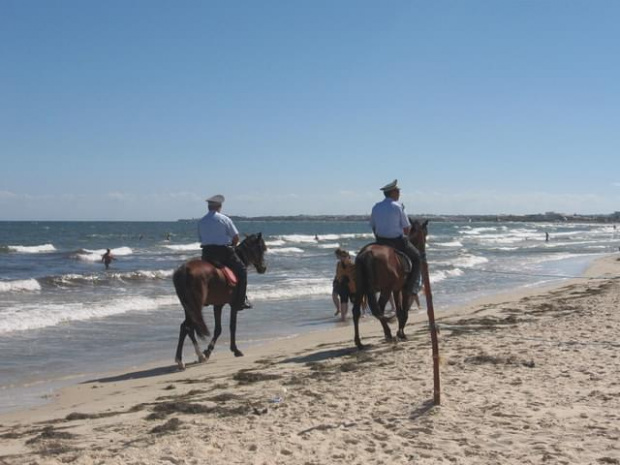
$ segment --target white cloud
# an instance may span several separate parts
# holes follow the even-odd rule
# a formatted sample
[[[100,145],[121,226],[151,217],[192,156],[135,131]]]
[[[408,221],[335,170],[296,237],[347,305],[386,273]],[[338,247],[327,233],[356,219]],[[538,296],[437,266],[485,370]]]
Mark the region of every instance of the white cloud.
[[[124,201],[129,199],[130,195],[120,192],[110,192],[106,194],[107,198],[119,201]]]
[[[19,194],[4,189],[0,194],[0,220],[23,219],[92,220],[175,220],[181,218],[195,218],[201,216],[206,209],[203,194],[188,191],[133,193],[117,191],[98,194],[73,194],[41,195]],[[404,191],[401,200],[406,206],[408,214],[515,214],[539,213],[550,211],[569,214],[610,213],[617,210],[620,203],[620,194],[603,196],[595,194],[563,194],[544,192],[500,192],[488,190],[473,190],[457,192],[435,191]],[[225,212],[232,215],[255,216],[272,215],[369,214],[373,205],[382,199],[382,193],[377,191],[344,189],[339,191],[318,189],[313,192],[299,192],[275,193],[265,192],[231,195],[226,197]]]
[[[18,197],[18,195],[12,192],[8,191],[0,191],[0,200],[9,200],[14,199]]]

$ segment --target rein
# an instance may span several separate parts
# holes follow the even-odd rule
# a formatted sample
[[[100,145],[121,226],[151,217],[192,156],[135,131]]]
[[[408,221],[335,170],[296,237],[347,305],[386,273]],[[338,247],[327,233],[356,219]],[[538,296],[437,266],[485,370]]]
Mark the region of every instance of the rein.
[[[244,239],[235,249],[235,251],[243,263],[247,266],[249,265],[249,260],[247,254],[247,246],[248,248],[247,242],[246,244],[247,239]]]

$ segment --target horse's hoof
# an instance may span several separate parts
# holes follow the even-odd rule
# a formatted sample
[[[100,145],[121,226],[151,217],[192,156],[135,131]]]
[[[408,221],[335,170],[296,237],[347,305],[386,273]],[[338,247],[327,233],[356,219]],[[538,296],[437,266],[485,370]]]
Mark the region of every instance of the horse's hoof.
[[[405,341],[407,340],[407,336],[403,333],[398,333],[397,336],[399,340]]]
[[[177,361],[176,360],[179,371],[185,371],[185,364],[181,361]]]
[[[198,360],[201,361],[206,362],[210,357],[212,350],[207,349],[203,351],[203,360]]]
[[[198,358],[198,363],[203,363],[207,361],[208,360],[208,356],[203,355],[205,354],[200,354]]]
[[[237,349],[238,350],[233,350],[233,352],[236,358],[237,357],[241,357],[245,355],[241,352],[241,351]]]

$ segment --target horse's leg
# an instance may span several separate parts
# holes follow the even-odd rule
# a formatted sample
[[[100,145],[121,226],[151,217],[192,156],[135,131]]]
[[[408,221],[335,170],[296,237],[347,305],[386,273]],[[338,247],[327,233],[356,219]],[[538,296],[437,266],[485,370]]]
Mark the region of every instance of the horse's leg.
[[[404,329],[406,325],[408,318],[409,311],[407,307],[403,303],[406,299],[406,295],[403,293],[401,293],[401,299],[398,300],[400,301],[397,305],[397,314],[399,327],[397,333],[397,338],[401,340],[406,340],[407,338],[404,332]]]
[[[186,319],[181,323],[180,328],[179,340],[178,342],[175,360],[180,370],[185,370],[185,365],[182,360],[182,356],[184,341],[187,334],[187,328],[188,320]]]
[[[383,291],[380,293],[380,297],[378,303],[379,308],[381,315],[385,315],[385,308],[390,298],[391,292],[389,291]]]
[[[353,307],[352,311],[354,327],[354,341],[358,349],[364,349],[365,347],[361,342],[359,332],[359,321],[361,313],[360,306],[361,308],[361,302],[362,298],[360,297],[356,297]],[[361,296],[361,292],[358,294]]]
[[[213,336],[207,348],[204,352],[205,360],[208,360],[220,335],[222,331],[221,321],[222,311],[223,305],[214,306],[214,311],[215,327],[214,331]]]
[[[384,331],[385,339],[389,342],[393,341],[393,337],[390,328],[388,324],[389,319],[385,317],[381,311],[380,306],[380,302],[377,302],[375,298],[373,292],[372,296],[372,300],[369,304],[372,313],[380,322]],[[383,300],[383,293],[381,293],[380,299]],[[370,294],[369,299],[370,301]],[[389,294],[388,297],[389,300]]]
[[[196,332],[194,326],[190,323],[186,327],[187,333],[191,340],[196,354],[198,358],[198,362],[201,363],[206,362],[207,358],[200,350],[198,342],[196,338]]]
[[[236,331],[237,315],[237,311],[231,308],[230,323],[230,349],[234,354],[237,357],[243,356],[243,353],[237,348],[236,341]]]

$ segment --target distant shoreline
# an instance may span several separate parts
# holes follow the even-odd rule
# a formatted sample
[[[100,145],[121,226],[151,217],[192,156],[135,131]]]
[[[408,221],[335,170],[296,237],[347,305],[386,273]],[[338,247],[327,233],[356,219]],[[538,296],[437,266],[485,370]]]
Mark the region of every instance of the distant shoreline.
[[[428,219],[434,222],[530,222],[553,223],[596,223],[607,224],[620,223],[620,211],[607,214],[576,214],[568,215],[552,212],[520,215],[504,214],[466,215],[459,214],[455,215],[418,213],[409,215],[410,217]],[[229,215],[234,221],[256,222],[285,221],[310,222],[365,222],[369,221],[369,215],[314,215],[301,214],[297,215],[277,215],[251,216]],[[107,223],[111,222],[122,223],[155,223],[196,222],[200,218],[182,218],[175,220],[53,220],[48,219],[42,220],[4,220],[0,219],[0,223],[55,223],[76,222]]]
[[[451,215],[421,214],[409,215],[413,217],[422,218],[437,222],[539,222],[562,223],[580,222],[585,223],[620,223],[620,212],[616,212],[609,214],[600,214],[582,215],[576,214],[570,215],[566,215],[559,213],[550,212],[539,214],[513,215],[496,214],[494,215]],[[345,222],[368,221],[370,215],[302,215],[264,216],[259,216],[251,217],[231,215],[231,218],[236,221],[331,221]],[[198,219],[179,219],[180,222],[194,222]]]

